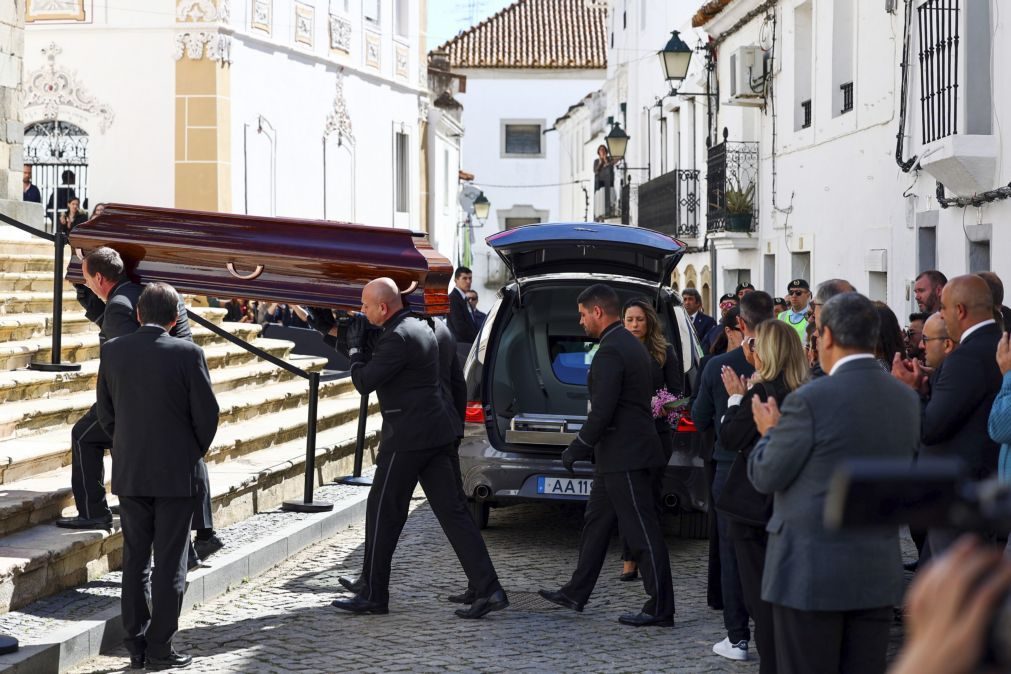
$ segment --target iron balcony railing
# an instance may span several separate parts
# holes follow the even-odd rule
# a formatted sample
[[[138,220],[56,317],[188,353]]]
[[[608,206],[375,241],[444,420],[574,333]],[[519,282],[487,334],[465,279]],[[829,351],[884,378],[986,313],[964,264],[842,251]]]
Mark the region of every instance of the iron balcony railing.
[[[729,231],[754,232],[757,228],[759,218],[758,201],[759,147],[757,142],[737,142],[727,140],[727,129],[723,131],[724,141],[708,149],[707,172],[707,234]]]
[[[959,22],[960,0],[926,0],[918,9],[918,21],[920,50],[919,54],[921,79],[922,141],[925,144],[957,133],[958,123],[959,53]]]
[[[638,225],[673,236],[683,238],[695,238],[699,236],[699,213],[700,209],[699,188],[700,171],[677,169],[641,184],[638,193]]]

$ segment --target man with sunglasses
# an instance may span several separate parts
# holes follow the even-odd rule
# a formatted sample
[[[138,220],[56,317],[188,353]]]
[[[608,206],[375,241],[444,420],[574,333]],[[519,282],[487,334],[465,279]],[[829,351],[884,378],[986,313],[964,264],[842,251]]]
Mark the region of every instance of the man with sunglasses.
[[[789,283],[787,288],[789,305],[788,309],[778,314],[777,318],[782,321],[787,322],[797,333],[802,343],[805,341],[808,322],[811,310],[810,304],[811,294],[809,283],[804,279],[794,279]]]
[[[723,323],[726,319],[729,311],[738,305],[737,295],[730,293],[722,295],[719,301],[719,307],[721,314],[720,322],[709,329],[709,330],[701,340],[707,352],[723,331]]]

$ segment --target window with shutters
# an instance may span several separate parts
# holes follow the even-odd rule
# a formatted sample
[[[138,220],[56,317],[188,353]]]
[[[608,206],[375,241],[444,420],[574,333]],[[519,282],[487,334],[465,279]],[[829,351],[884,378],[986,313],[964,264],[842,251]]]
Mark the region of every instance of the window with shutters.
[[[542,131],[544,124],[543,120],[503,120],[501,134],[501,157],[518,157],[535,158],[544,156],[543,148]]]

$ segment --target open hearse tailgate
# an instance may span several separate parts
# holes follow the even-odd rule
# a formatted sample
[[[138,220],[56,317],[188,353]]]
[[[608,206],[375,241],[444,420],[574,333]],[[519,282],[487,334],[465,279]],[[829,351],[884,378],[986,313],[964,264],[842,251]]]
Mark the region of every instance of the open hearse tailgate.
[[[107,203],[100,214],[72,229],[69,242],[75,254],[67,271],[68,281],[82,282],[81,257],[98,246],[111,246],[122,255],[130,278],[141,283],[163,281],[182,292],[220,297],[247,298],[348,310],[360,308],[363,285],[378,276],[392,277],[414,310],[429,314],[448,314],[447,288],[453,270],[449,261],[430,246],[427,236],[407,230],[337,222],[216,213]]]

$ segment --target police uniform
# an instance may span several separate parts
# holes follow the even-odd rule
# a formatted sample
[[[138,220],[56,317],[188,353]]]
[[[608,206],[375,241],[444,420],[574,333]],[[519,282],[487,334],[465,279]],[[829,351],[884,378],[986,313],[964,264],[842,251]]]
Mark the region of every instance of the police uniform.
[[[386,321],[369,360],[356,348],[351,355],[351,380],[360,394],[376,392],[383,417],[382,435],[372,489],[379,495],[369,500],[367,518],[370,529],[365,536],[370,539],[363,571],[365,583],[355,599],[369,603],[366,611],[335,601],[336,606],[359,612],[385,612],[389,597],[388,588],[392,558],[401,532],[408,516],[410,499],[419,481],[478,598],[486,598],[502,591],[483,539],[467,508],[453,465],[459,422],[455,422],[444,397],[440,378],[439,351],[436,335],[427,323],[403,309]]]
[[[804,311],[798,313],[793,311],[792,307],[788,307],[785,311],[779,313],[777,317],[778,319],[787,323],[798,333],[802,343],[806,342],[806,334],[810,313],[810,304],[802,310]],[[804,290],[810,292],[810,287],[807,281],[803,279],[794,279],[788,285],[787,292],[797,289]]]

